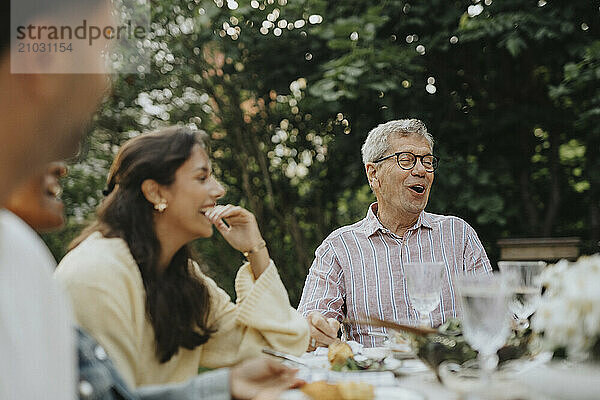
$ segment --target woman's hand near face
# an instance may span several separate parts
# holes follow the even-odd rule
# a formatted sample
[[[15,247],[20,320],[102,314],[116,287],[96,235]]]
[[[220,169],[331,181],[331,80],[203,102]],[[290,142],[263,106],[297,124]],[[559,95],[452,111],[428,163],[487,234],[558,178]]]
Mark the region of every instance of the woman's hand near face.
[[[261,247],[261,245],[264,241],[260,232],[255,216],[249,211],[241,207],[228,204],[230,205],[218,205],[205,213],[205,215],[215,226],[228,243],[235,249],[241,252],[245,252],[253,250],[248,256],[255,278],[258,278],[268,266],[270,261],[268,251],[265,246]]]
[[[249,251],[261,243],[263,239],[260,232],[254,215],[250,212],[242,207],[229,204],[230,205],[218,205],[206,212],[205,216],[212,222],[227,241],[233,248],[241,252]]]

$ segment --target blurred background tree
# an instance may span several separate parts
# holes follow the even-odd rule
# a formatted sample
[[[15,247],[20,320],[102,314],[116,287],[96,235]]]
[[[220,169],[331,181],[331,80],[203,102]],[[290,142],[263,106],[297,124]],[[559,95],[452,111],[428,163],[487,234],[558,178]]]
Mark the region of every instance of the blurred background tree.
[[[152,26],[144,47],[152,56],[152,70],[115,77],[113,93],[98,113],[92,131],[66,179],[64,196],[68,217],[67,229],[44,237],[59,260],[67,244],[90,218],[101,200],[106,172],[121,142],[139,133],[172,124],[184,124],[210,133],[215,171],[229,191],[223,201],[243,205],[255,213],[293,304],[297,303],[315,248],[333,229],[364,217],[368,204],[374,200],[364,177],[360,148],[370,128],[388,120],[411,117],[422,119],[436,139],[435,151],[442,159],[428,207],[429,212],[459,215],[475,227],[493,261],[498,257],[497,239],[506,237],[581,236],[585,252],[597,252],[600,233],[600,3],[588,0],[558,1],[485,0],[463,1],[432,0],[423,2],[393,0],[374,2],[352,0],[333,2],[322,0],[152,0]],[[243,258],[216,235],[195,245],[211,273],[226,290],[233,294],[233,277]]]

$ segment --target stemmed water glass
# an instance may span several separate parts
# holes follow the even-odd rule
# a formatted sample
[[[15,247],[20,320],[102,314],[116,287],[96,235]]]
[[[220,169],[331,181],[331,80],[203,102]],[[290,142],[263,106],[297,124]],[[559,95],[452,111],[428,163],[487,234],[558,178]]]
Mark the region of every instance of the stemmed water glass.
[[[525,330],[529,325],[528,318],[535,312],[539,303],[541,296],[541,285],[540,276],[547,263],[541,261],[502,261],[497,263],[501,272],[505,277],[510,286],[511,296],[509,303],[509,309],[517,317],[517,330]]]
[[[478,352],[478,360],[482,373],[483,383],[488,382],[492,373],[496,368],[498,363],[497,351],[504,345],[510,334],[510,313],[508,307],[509,292],[506,284],[499,275],[464,275],[456,278],[457,287],[462,301],[463,315],[463,332],[465,340]]]
[[[419,314],[419,326],[429,326],[429,315],[438,305],[440,301],[441,289],[444,276],[445,267],[444,263],[438,262],[425,262],[423,263],[405,263],[403,266],[408,292],[412,305]]]

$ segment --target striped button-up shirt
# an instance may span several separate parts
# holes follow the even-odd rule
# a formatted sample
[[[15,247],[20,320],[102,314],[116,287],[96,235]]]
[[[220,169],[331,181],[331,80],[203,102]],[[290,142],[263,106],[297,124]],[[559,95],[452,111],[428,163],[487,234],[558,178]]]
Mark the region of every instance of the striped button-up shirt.
[[[437,326],[450,317],[460,317],[460,304],[453,282],[457,275],[468,273],[490,273],[491,267],[487,255],[474,229],[462,219],[452,216],[445,216],[422,212],[415,224],[401,237],[391,232],[382,225],[376,216],[377,202],[370,206],[366,217],[357,223],[339,228],[330,234],[316,250],[315,258],[306,280],[298,310],[304,315],[317,310],[327,317],[332,317],[341,322],[344,317],[351,319],[363,319],[367,316],[410,324],[418,320],[418,312],[412,307],[406,285],[403,264],[411,262],[444,262],[446,271],[439,307],[430,314],[430,326]],[[353,325],[349,327],[348,338],[368,346],[380,346],[383,338],[369,335],[370,332],[381,332],[386,330]]]

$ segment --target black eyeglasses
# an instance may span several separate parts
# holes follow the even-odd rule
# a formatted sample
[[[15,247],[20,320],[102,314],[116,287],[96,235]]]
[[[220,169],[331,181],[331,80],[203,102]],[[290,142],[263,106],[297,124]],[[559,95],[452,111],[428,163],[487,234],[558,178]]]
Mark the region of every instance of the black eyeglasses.
[[[397,152],[390,155],[373,161],[373,163],[378,163],[393,157],[396,157],[396,160],[399,167],[404,170],[409,170],[413,168],[416,164],[417,159],[420,159],[421,163],[425,169],[426,172],[433,172],[438,166],[439,162],[439,158],[435,156],[430,154],[424,155],[416,155],[410,152]]]

